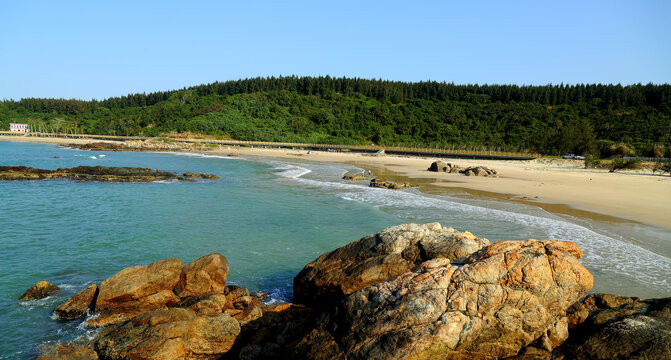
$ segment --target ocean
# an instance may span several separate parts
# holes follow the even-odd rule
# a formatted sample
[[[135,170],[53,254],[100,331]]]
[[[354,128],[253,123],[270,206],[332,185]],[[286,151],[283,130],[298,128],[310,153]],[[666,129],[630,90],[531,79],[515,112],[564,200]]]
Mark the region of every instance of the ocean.
[[[627,222],[606,222],[549,213],[538,207],[478,197],[425,194],[415,188],[401,191],[368,188],[366,182],[349,182],[341,179],[343,174],[356,169],[353,165],[293,161],[251,157],[232,157],[186,153],[95,152],[65,148],[50,144],[0,142],[0,165],[20,165],[50,169],[87,165],[147,167],[164,171],[214,173],[222,180],[199,180],[195,183],[180,182],[122,183],[75,182],[68,180],[0,182],[0,339],[0,359],[31,359],[40,343],[71,340],[81,336],[94,336],[94,331],[82,327],[82,319],[67,322],[54,319],[52,309],[91,283],[97,283],[126,267],[171,257],[181,258],[185,264],[201,256],[214,252],[224,254],[230,263],[229,283],[268,293],[272,301],[291,301],[293,278],[303,266],[321,254],[389,226],[411,222],[436,222],[495,241],[525,239],[558,239],[575,241],[585,253],[582,262],[595,277],[594,291],[644,297],[671,297],[671,232],[662,228]],[[17,300],[25,290],[41,279],[60,286],[61,292],[42,300],[23,302]]]

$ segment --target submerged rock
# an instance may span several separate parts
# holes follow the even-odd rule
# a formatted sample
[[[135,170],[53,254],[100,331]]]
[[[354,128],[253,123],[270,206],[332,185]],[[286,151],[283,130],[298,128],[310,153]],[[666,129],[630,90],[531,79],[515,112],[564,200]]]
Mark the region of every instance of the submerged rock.
[[[166,310],[159,310],[147,312],[137,316],[109,331],[96,340],[94,346],[101,358],[113,360],[114,359],[217,359],[227,352],[232,346],[240,331],[239,323],[227,314],[221,313],[208,316],[198,315],[194,311],[182,308],[173,308]]]
[[[178,176],[172,173],[159,170],[153,170],[148,168],[128,167],[80,166],[67,169],[48,170],[32,168],[23,166],[0,166],[0,180],[32,180],[55,179],[70,179],[80,181],[123,182],[146,182],[175,180],[188,181],[194,181],[187,178]],[[190,173],[195,177],[199,177],[211,179],[219,179],[215,175]]]
[[[435,258],[444,258],[457,263],[462,263],[472,253],[489,244],[487,239],[476,237],[468,232],[459,232],[455,229],[442,227],[438,222],[423,225],[405,224],[388,228],[379,233],[367,236],[333,251],[322,255],[317,259],[304,267],[294,280],[294,302],[316,306],[322,306],[369,285],[381,282],[400,275],[425,261]]]
[[[414,269],[390,280],[366,287],[349,295],[319,318],[313,330],[303,337],[296,347],[295,357],[310,359],[387,359],[392,353],[394,359],[490,359],[516,355],[521,348],[540,338],[564,316],[564,311],[592,287],[592,276],[578,261],[582,254],[579,248],[572,242],[528,240],[499,242],[486,247],[471,256],[472,262],[461,267],[451,265],[447,259],[437,258],[423,263]]]
[[[403,182],[405,183],[396,183],[389,181],[388,181],[383,178],[375,178],[370,181],[370,187],[381,188],[387,189],[398,190],[413,187],[413,185],[409,183]]]
[[[54,313],[61,319],[73,319],[81,316],[85,314],[87,310],[94,308],[98,291],[97,285],[93,284],[73,296],[67,301],[54,309]]]
[[[63,343],[49,343],[38,346],[39,355],[36,358],[36,360],[98,360],[98,355],[93,349],[77,345],[70,342],[65,342]]]
[[[39,281],[25,292],[22,295],[19,300],[23,301],[36,300],[40,299],[45,298],[54,292],[59,290],[59,287],[50,283],[46,281]]]

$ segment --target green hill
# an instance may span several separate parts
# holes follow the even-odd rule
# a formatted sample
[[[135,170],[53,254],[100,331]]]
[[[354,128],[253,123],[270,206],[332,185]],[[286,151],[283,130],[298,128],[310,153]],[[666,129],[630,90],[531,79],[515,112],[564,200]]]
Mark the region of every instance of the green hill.
[[[156,136],[171,132],[191,132],[244,140],[320,143],[397,145],[408,146],[470,148],[515,151],[532,151],[550,155],[572,152],[598,154],[605,156],[632,151],[641,156],[669,155],[671,143],[671,85],[557,85],[535,86],[497,85],[458,85],[434,82],[411,83],[363,79],[290,76],[219,82],[172,91],[138,94],[93,101],[33,98],[0,101],[0,129],[8,129],[9,122],[27,122],[35,129],[97,134]]]

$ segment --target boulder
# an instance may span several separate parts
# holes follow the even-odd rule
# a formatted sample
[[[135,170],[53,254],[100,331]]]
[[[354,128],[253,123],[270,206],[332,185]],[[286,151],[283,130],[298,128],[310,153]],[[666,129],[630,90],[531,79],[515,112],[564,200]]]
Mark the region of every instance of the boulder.
[[[96,310],[104,313],[133,315],[152,310],[166,308],[177,303],[180,299],[173,293],[173,289],[180,280],[180,276],[182,272],[182,261],[176,258],[171,258],[157,261],[147,266],[143,265],[126,268],[101,283],[96,303]]]
[[[94,346],[100,357],[106,359],[218,359],[232,347],[236,338],[240,332],[240,327],[237,321],[225,314],[221,313],[209,316],[202,316],[191,310],[180,308],[173,308],[166,310],[155,310],[137,316],[111,330],[106,332],[95,341]]]
[[[459,170],[459,172],[467,176],[480,176],[497,177],[499,173],[495,170],[484,166],[472,166],[474,167],[469,167]]]
[[[377,234],[369,235],[333,251],[322,255],[304,267],[294,280],[294,302],[314,306],[322,306],[369,285],[384,281],[400,275],[427,260],[435,258],[445,258],[456,263],[464,262],[470,254],[489,244],[487,239],[476,237],[468,232],[459,232],[455,229],[442,227],[438,222],[423,225],[407,224],[390,227]]]
[[[375,178],[370,181],[369,187],[370,186],[371,187],[388,189],[397,190],[413,187],[413,185],[409,183],[397,183],[385,180],[384,178]]]
[[[517,355],[520,349],[545,335],[555,327],[560,327],[566,309],[586,293],[592,286],[592,275],[577,261],[583,254],[573,242],[528,240],[499,242],[482,249],[469,257],[473,261],[460,267],[452,265],[446,258],[432,259],[388,281],[368,286],[347,296],[333,308],[323,313],[315,323],[314,328],[297,343],[293,357],[308,359],[388,359],[391,353],[394,359],[493,359]]]
[[[434,161],[427,170],[429,171],[438,172],[449,172],[451,167],[449,164],[442,161]]]
[[[200,296],[208,294],[223,294],[229,270],[229,266],[225,257],[217,253],[213,253],[202,257],[184,266],[180,276],[179,281],[175,287],[175,292],[179,297],[192,296]]]
[[[87,310],[94,308],[98,289],[97,285],[93,284],[73,296],[63,304],[54,309],[54,313],[61,319],[73,319],[81,316],[85,314]]]
[[[80,346],[70,342],[66,342],[62,343],[48,343],[38,346],[39,355],[34,359],[39,360],[97,360],[98,358],[97,353],[92,349]]]
[[[55,291],[59,290],[59,287],[50,283],[46,281],[39,281],[34,285],[27,290],[23,294],[18,300],[24,301],[35,300],[44,298],[48,296]]]
[[[584,323],[572,330],[568,340],[559,348],[555,350],[553,354],[556,358],[575,359],[645,359],[652,360],[671,359],[671,298],[640,300],[627,302],[625,297],[614,295],[606,297],[605,307],[593,311]],[[625,299],[625,303],[615,307],[608,307],[607,303],[615,298]],[[603,294],[596,294],[595,299],[601,298]]]

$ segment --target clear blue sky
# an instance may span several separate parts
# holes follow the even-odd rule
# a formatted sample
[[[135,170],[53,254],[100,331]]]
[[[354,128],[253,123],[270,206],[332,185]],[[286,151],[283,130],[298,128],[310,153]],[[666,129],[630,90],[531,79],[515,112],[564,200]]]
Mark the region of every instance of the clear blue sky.
[[[0,98],[44,97],[89,99],[180,88],[205,83],[250,77],[278,75],[328,75],[409,81],[432,80],[459,83],[537,84],[560,83],[671,83],[671,1],[572,1],[331,1],[93,1],[28,1],[0,0]]]

